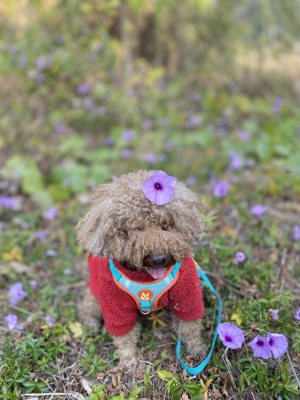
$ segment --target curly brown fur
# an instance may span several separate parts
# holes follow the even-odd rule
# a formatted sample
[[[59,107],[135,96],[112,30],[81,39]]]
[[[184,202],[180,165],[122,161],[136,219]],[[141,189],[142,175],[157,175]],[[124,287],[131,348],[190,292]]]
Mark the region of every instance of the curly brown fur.
[[[207,351],[207,346],[201,343],[200,340],[201,332],[202,328],[202,324],[201,320],[189,321],[181,321],[174,317],[173,324],[173,328],[177,334],[184,344],[186,349],[189,354],[196,355],[200,355],[202,359]]]
[[[136,362],[136,345],[137,345],[140,333],[140,325],[136,324],[134,328],[127,335],[121,336],[113,336],[114,345],[117,349],[120,360],[121,365],[127,368],[131,368],[135,366]]]
[[[116,178],[110,183],[104,184],[95,191],[90,209],[77,226],[77,239],[84,249],[95,256],[104,256],[113,258],[130,268],[142,271],[148,268],[148,260],[155,254],[164,254],[168,265],[175,261],[181,262],[185,256],[191,256],[193,242],[199,240],[205,227],[203,216],[203,208],[198,196],[191,191],[182,183],[177,181],[174,197],[169,204],[158,206],[148,200],[145,196],[141,188],[143,181],[151,176],[154,171],[139,171]],[[127,335],[113,339],[123,362],[128,365],[130,359],[134,361],[137,336],[136,328]],[[182,333],[189,342],[190,351],[195,345],[193,333],[200,335],[200,331],[194,323],[182,323]],[[91,323],[95,322],[95,308],[87,294],[81,308],[86,309],[84,319]]]
[[[192,255],[192,245],[194,241],[198,240],[204,229],[203,210],[200,199],[182,183],[177,182],[174,198],[170,203],[162,206],[157,206],[149,201],[142,192],[141,187],[142,182],[153,174],[153,171],[140,171],[116,178],[113,182],[102,185],[95,193],[90,210],[78,225],[78,240],[84,249],[94,255],[109,256],[138,269],[144,269],[144,259],[150,254],[166,254],[171,255],[177,261],[181,262],[184,256]]]

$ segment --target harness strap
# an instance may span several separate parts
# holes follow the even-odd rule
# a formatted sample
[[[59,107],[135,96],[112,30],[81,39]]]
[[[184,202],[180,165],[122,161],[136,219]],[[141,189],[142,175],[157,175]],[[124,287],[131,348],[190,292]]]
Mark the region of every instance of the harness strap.
[[[143,283],[134,281],[128,278],[119,271],[115,266],[112,260],[113,259],[109,259],[109,265],[115,282],[120,288],[128,293],[134,300],[139,310],[143,314],[147,314],[153,311],[158,309],[158,302],[162,295],[174,285],[178,279],[179,275],[178,272],[181,264],[177,262],[168,272],[166,276],[162,279],[151,282],[145,282]]]
[[[204,360],[194,367],[190,367],[184,363],[181,357],[180,352],[182,343],[180,339],[178,338],[176,346],[176,354],[183,369],[185,369],[189,374],[193,375],[200,374],[207,365],[211,359],[217,338],[218,333],[217,332],[218,325],[220,324],[222,315],[222,301],[218,293],[205,273],[201,270],[197,268],[198,276],[203,280],[206,285],[217,298],[218,306],[217,322],[215,330],[211,347],[209,352]]]

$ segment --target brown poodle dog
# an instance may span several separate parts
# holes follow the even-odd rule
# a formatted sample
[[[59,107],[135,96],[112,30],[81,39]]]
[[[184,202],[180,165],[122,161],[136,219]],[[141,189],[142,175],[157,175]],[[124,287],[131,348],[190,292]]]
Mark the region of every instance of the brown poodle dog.
[[[146,197],[142,189],[143,182],[151,177],[155,171],[139,171],[113,179],[113,182],[102,185],[95,192],[90,210],[79,223],[77,229],[79,243],[89,254],[90,274],[90,287],[91,291],[87,289],[79,308],[80,319],[92,327],[98,325],[102,313],[107,331],[112,335],[119,355],[121,364],[127,367],[134,365],[136,361],[136,346],[139,335],[139,326],[136,321],[139,313],[134,300],[121,288],[117,286],[111,276],[108,260],[112,259],[117,267],[129,278],[141,282],[151,282],[162,277],[175,262],[182,263],[179,272],[179,279],[170,290],[166,292],[158,302],[158,307],[167,306],[174,313],[174,325],[178,335],[185,344],[189,353],[196,354],[204,350],[200,342],[201,319],[204,311],[202,300],[201,286],[192,259],[192,246],[204,230],[203,210],[199,198],[182,183],[177,181],[173,198],[168,204],[158,205]]]

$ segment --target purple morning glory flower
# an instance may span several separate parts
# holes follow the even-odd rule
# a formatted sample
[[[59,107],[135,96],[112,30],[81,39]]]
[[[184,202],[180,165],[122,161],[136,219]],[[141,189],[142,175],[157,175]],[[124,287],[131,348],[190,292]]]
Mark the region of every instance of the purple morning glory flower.
[[[249,141],[251,138],[251,133],[247,131],[241,131],[240,130],[239,135],[240,140],[245,141]]]
[[[275,113],[279,113],[281,110],[282,105],[284,104],[284,100],[281,98],[277,98],[274,103],[273,102],[272,108]]]
[[[283,334],[269,333],[267,333],[267,341],[270,349],[275,360],[276,359],[280,357],[284,354],[286,353],[288,345],[287,337]]]
[[[49,231],[47,230],[41,230],[37,232],[36,233],[35,237],[42,243],[46,242],[46,239],[49,234]]]
[[[134,132],[131,130],[124,130],[122,133],[122,138],[125,142],[129,142],[133,140],[134,138]]]
[[[144,119],[142,122],[142,125],[143,129],[148,130],[150,130],[152,127],[152,121],[148,119]]]
[[[18,304],[21,300],[27,296],[27,293],[23,290],[23,286],[21,282],[16,282],[16,283],[12,285],[9,291],[10,304],[14,305],[14,306]]]
[[[162,205],[170,203],[174,196],[176,184],[176,180],[175,177],[167,175],[164,171],[155,171],[149,178],[143,181],[142,186],[143,191],[147,199],[153,202],[157,205]]]
[[[200,95],[196,93],[192,93],[190,97],[192,101],[199,101],[200,99]]]
[[[244,164],[243,159],[240,155],[235,152],[232,152],[230,156],[231,158],[230,164],[230,168],[235,171],[241,169],[243,165]]]
[[[239,329],[236,325],[229,323],[225,322],[218,325],[218,329],[217,330],[220,338],[224,346],[232,349],[236,349],[241,348],[244,341],[244,334],[240,328]]]
[[[46,255],[49,257],[53,257],[57,256],[57,251],[53,249],[49,249],[46,251]]]
[[[186,120],[184,126],[189,129],[194,128],[196,128],[200,126],[202,121],[200,117],[196,115],[189,115]]]
[[[256,204],[251,207],[251,214],[257,218],[259,219],[267,210],[267,209],[264,205],[258,204]]]
[[[43,218],[46,220],[51,220],[57,217],[58,216],[58,212],[56,208],[54,207],[49,208],[47,211],[46,210],[43,214]]]
[[[193,176],[188,176],[187,180],[186,181],[187,185],[190,186],[195,186],[197,183],[197,179]]]
[[[164,149],[166,150],[170,150],[174,147],[174,143],[170,140],[167,140],[164,144]]]
[[[55,128],[55,133],[60,134],[64,133],[66,128],[65,124],[61,122],[60,122],[56,124],[54,130]]]
[[[244,262],[246,258],[245,254],[241,251],[240,251],[238,252],[237,252],[235,256],[237,261],[240,263]]]
[[[125,160],[127,160],[131,159],[133,154],[133,150],[128,148],[127,149],[123,149],[121,152],[121,158]]]
[[[248,345],[253,349],[254,353],[253,352],[254,357],[262,358],[264,359],[268,359],[272,357],[272,354],[267,339],[262,337],[258,334]]]
[[[294,227],[293,225],[292,233],[292,237],[294,241],[299,241],[300,239],[300,226],[296,225]]]
[[[54,325],[54,319],[50,316],[48,316],[50,315],[46,316],[45,320],[49,328],[52,328]]]
[[[85,84],[82,84],[77,87],[77,93],[80,95],[85,95],[89,94],[90,90],[90,89],[89,85]]]
[[[229,185],[227,180],[219,180],[215,185],[213,189],[213,194],[215,197],[222,198],[227,196],[228,194],[229,189]]]
[[[36,289],[38,286],[38,282],[35,280],[31,280],[30,279],[29,284],[32,289]]]
[[[299,321],[300,319],[300,309],[299,307],[294,315],[294,319]]]
[[[10,331],[23,330],[23,325],[19,323],[18,322],[18,317],[14,314],[9,314],[5,316],[4,319],[7,324],[8,328]]]
[[[160,125],[163,127],[167,127],[169,124],[169,119],[165,118],[162,118],[160,121]]]
[[[49,55],[43,55],[45,56],[41,56],[36,59],[36,66],[37,70],[42,72],[43,71],[47,68],[51,66],[52,60],[51,56]]]
[[[110,148],[114,146],[115,143],[112,137],[107,137],[106,139],[105,137],[104,144],[105,146]]]
[[[246,162],[246,166],[251,169],[255,167],[255,161],[252,159],[247,159]]]
[[[92,111],[94,109],[95,105],[94,99],[91,97],[86,97],[84,100],[84,106],[87,111]]]
[[[0,196],[0,206],[4,207],[2,208],[13,209],[17,209],[20,207],[20,203],[19,199],[15,197],[5,196]]]
[[[103,106],[99,106],[96,111],[96,114],[100,116],[102,116],[106,114],[106,108]]]
[[[65,270],[64,268],[63,274],[66,276],[73,275],[74,274],[74,270],[66,268]]]
[[[269,310],[269,314],[272,319],[273,320],[278,321],[279,319],[279,311],[281,310],[277,309],[269,309],[268,312]]]

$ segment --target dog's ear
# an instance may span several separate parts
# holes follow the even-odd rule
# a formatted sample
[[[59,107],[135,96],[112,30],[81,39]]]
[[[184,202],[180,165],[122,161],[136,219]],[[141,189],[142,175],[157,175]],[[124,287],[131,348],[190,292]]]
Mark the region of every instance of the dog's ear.
[[[94,255],[106,255],[108,246],[109,238],[113,233],[113,224],[115,209],[115,205],[112,194],[111,184],[104,184],[97,189],[93,195],[91,207],[82,220],[80,220],[77,226],[77,239],[81,246],[90,253]]]
[[[181,232],[185,237],[190,239],[191,241],[200,239],[202,233],[206,231],[205,214],[204,207],[199,197],[189,189],[182,183],[178,182],[174,199],[170,204],[170,208],[174,219],[177,230]]]

